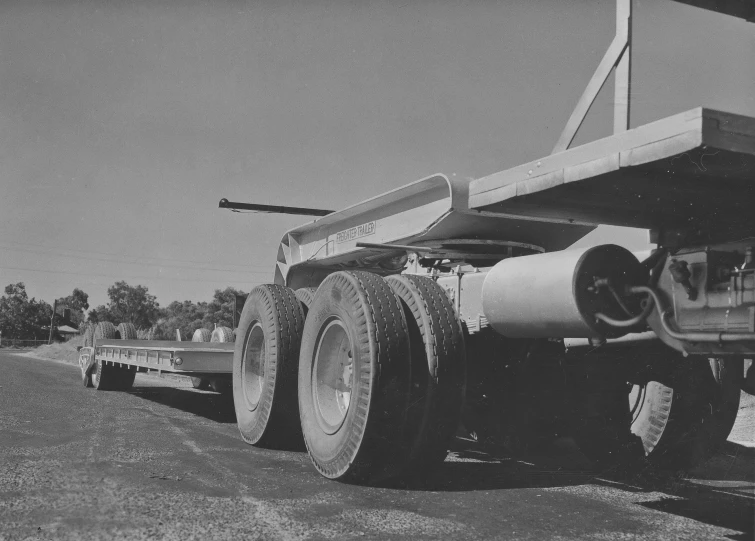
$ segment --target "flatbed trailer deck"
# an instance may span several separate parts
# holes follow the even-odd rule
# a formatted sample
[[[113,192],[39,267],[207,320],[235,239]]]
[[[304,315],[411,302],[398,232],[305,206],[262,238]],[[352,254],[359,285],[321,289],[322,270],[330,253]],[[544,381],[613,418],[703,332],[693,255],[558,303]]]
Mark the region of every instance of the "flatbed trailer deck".
[[[79,348],[79,363],[83,382],[86,387],[94,386],[99,390],[127,390],[132,386],[137,372],[157,371],[159,373],[166,372],[191,377],[195,388],[210,388],[218,392],[230,391],[230,385],[233,361],[234,342],[202,342],[95,338],[91,346]]]
[[[231,374],[234,343],[213,343],[178,341],[144,340],[103,340],[95,343],[94,348],[95,360],[100,360],[104,362],[132,366],[142,369],[156,370],[175,373],[181,375],[208,375]]]
[[[694,221],[709,234],[697,242],[711,242],[711,233],[745,237],[754,229],[755,221],[751,208],[755,195],[755,183],[752,175],[755,168],[755,118],[703,108],[697,108],[472,181],[469,187],[469,208],[481,211],[531,218],[548,219],[593,225],[601,224],[650,229],[657,233],[655,242],[668,243],[670,235]]]

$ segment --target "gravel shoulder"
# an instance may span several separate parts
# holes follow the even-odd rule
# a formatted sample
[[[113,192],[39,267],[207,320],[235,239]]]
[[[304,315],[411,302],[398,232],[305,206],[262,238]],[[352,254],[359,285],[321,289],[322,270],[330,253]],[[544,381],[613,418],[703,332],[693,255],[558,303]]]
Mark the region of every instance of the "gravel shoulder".
[[[518,459],[494,454],[461,440],[439,472],[420,485],[365,487],[328,481],[315,473],[303,449],[279,450],[246,446],[239,436],[231,397],[192,389],[185,378],[165,379],[139,374],[132,392],[100,392],[82,387],[76,366],[69,362],[44,360],[0,352],[0,365],[6,368],[0,394],[0,540],[33,539],[389,539],[415,541],[427,539],[563,539],[751,539],[755,529],[754,450],[732,442],[707,464],[684,477],[658,478],[646,473],[629,477],[591,471],[568,442],[561,442],[544,455]]]

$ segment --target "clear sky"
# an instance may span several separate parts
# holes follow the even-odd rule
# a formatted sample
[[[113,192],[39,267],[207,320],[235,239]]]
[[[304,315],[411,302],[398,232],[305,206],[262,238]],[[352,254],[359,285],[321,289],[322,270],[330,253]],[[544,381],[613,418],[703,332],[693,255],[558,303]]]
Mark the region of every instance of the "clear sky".
[[[614,33],[614,2],[546,0],[464,1],[168,1],[2,0],[0,8],[0,287],[23,280],[30,294],[50,302],[78,287],[89,293],[92,306],[106,302],[106,288],[118,280],[147,286],[163,306],[174,300],[209,300],[214,289],[231,285],[246,290],[271,279],[277,246],[284,231],[305,221],[306,217],[234,213],[216,208],[219,199],[337,209],[436,172],[477,178],[548,154]],[[701,105],[755,117],[755,24],[665,0],[635,0],[633,127]],[[613,85],[609,83],[598,99],[576,143],[610,134]],[[608,229],[590,237],[594,241],[643,246],[646,233]]]

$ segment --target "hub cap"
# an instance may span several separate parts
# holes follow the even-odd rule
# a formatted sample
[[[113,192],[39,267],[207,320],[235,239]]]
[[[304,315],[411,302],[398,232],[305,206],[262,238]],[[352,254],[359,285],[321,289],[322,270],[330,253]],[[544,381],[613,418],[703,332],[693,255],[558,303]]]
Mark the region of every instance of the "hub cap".
[[[248,333],[244,352],[241,375],[243,395],[247,407],[251,412],[257,408],[262,392],[264,373],[266,351],[265,346],[264,334],[261,326],[257,321]]]
[[[353,370],[353,360],[351,343],[347,332],[340,320],[335,319],[327,325],[320,338],[315,357],[312,376],[312,389],[315,403],[321,427],[326,433],[332,434],[339,430],[345,419],[349,408],[352,390]]]

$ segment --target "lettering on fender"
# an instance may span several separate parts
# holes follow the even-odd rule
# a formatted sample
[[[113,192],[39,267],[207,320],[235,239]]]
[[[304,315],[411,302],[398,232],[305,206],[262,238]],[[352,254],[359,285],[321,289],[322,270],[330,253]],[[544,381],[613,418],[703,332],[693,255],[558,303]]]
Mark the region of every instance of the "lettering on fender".
[[[336,242],[340,244],[341,243],[351,241],[356,239],[374,234],[376,229],[376,221],[372,221],[367,223],[341,231],[336,234]]]

